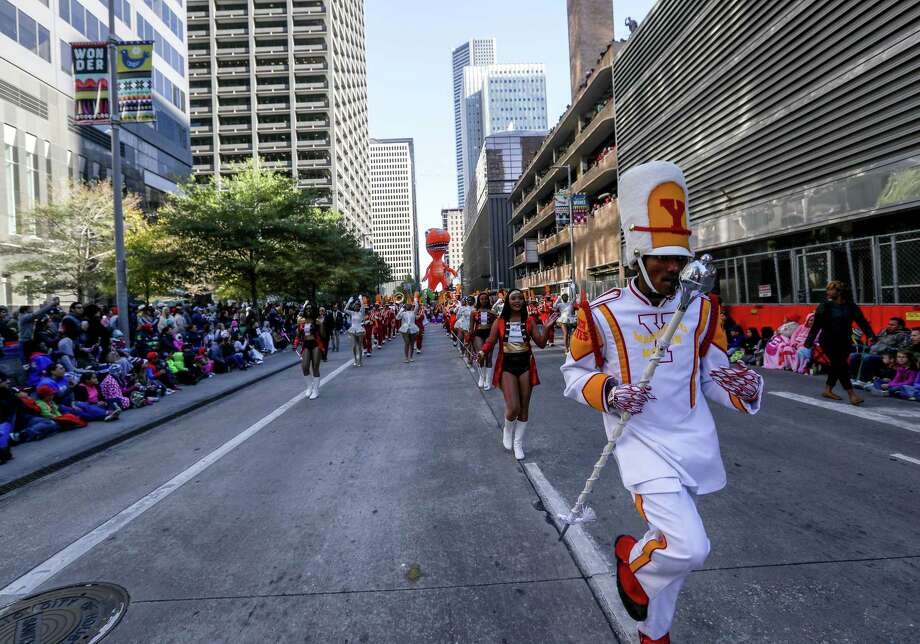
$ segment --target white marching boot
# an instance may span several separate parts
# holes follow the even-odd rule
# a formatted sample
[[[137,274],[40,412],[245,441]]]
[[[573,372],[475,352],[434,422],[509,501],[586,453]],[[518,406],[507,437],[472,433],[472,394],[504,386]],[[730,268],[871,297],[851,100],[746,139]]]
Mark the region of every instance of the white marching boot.
[[[308,382],[306,390],[306,395],[308,398],[311,396],[313,388],[314,380],[315,380],[314,376],[311,375],[306,378],[308,378]]]
[[[525,456],[523,449],[523,442],[527,426],[527,421],[523,421],[517,420],[516,424],[513,443],[514,457],[518,460],[523,460]]]
[[[318,398],[319,393],[320,377],[315,378],[309,398],[312,400]]]
[[[514,434],[516,421],[505,419],[502,437],[502,442],[504,449],[509,451],[512,450],[513,444]]]
[[[478,388],[482,389],[484,385],[484,370],[480,369],[478,384]]]
[[[487,391],[492,389],[492,379],[494,367],[491,367],[486,370],[483,389]]]

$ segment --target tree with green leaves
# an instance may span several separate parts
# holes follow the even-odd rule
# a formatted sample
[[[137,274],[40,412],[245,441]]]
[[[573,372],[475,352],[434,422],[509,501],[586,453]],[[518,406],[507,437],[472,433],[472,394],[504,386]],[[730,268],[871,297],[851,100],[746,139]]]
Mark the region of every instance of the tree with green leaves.
[[[333,216],[314,205],[317,195],[299,189],[291,178],[263,169],[253,160],[235,167],[232,176],[200,185],[191,181],[181,186],[179,193],[171,196],[158,212],[158,223],[183,253],[183,261],[190,272],[216,284],[233,288],[245,288],[252,302],[257,302],[264,278],[272,274],[301,247],[313,244],[324,237],[326,229],[336,222]]]
[[[71,293],[81,302],[94,301],[107,279],[103,268],[114,254],[113,199],[112,184],[108,180],[89,183],[71,182],[64,195],[25,214],[22,221],[23,236],[0,246],[0,254],[15,257],[6,268],[11,272],[28,276],[18,282],[17,293],[32,295],[39,283],[45,293]],[[140,200],[137,195],[128,192],[123,199],[124,212],[127,218],[141,217]]]

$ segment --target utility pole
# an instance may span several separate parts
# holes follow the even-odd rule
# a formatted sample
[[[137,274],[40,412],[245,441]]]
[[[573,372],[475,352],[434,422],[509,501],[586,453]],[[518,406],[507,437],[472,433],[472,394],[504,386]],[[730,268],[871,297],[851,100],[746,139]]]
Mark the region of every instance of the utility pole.
[[[118,110],[118,102],[116,32],[114,0],[108,0],[108,18],[109,38],[108,43],[109,65],[109,109],[110,113],[114,218],[116,302],[118,310],[118,326],[123,335],[125,343],[130,347],[130,315],[128,305],[127,276],[125,250],[122,186],[121,154],[119,137],[120,117]]]

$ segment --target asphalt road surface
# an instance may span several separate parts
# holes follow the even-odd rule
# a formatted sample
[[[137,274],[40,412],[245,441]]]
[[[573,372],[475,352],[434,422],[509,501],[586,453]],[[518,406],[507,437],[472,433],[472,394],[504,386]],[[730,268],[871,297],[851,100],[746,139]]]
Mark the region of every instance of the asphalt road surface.
[[[430,327],[424,352],[413,364],[402,363],[401,342],[390,343],[358,369],[349,366],[345,349],[323,366],[325,381],[317,401],[302,399],[305,381],[295,367],[0,498],[0,601],[71,583],[106,581],[123,585],[132,597],[125,619],[105,642],[614,642],[619,626],[573,554],[545,513],[533,508],[539,496],[526,472],[500,446],[501,395],[494,391],[482,393],[441,332]],[[714,547],[704,570],[693,573],[684,589],[672,637],[675,642],[920,642],[920,516],[916,497],[920,480],[920,405],[870,398],[861,417],[845,405],[819,406],[819,380],[790,374],[766,374],[768,393],[762,412],[752,419],[716,410],[730,486],[698,501]],[[574,499],[605,441],[598,414],[561,397],[560,348],[538,352],[542,385],[536,390],[528,438],[527,459],[569,503]],[[599,555],[609,560],[612,540],[621,533],[644,530],[612,464],[592,495],[600,520],[587,528]]]

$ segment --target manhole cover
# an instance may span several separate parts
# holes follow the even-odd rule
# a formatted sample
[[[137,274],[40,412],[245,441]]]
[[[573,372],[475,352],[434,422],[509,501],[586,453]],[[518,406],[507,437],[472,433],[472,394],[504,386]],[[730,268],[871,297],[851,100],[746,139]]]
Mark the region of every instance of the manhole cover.
[[[129,603],[129,594],[123,587],[108,583],[92,583],[62,587],[37,594],[18,601],[0,611],[0,644],[90,644],[101,640],[114,629],[123,616]]]

